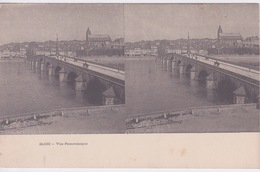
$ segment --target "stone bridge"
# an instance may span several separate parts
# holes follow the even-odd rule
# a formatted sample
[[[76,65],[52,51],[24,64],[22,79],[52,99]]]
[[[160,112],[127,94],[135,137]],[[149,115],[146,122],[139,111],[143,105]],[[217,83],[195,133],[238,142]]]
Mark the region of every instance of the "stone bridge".
[[[121,70],[116,69],[92,62],[87,61],[80,59],[73,58],[61,56],[51,56],[37,55],[27,59],[27,63],[29,63],[32,69],[39,73],[44,74],[55,77],[58,81],[63,82],[67,82],[72,85],[75,90],[82,91],[86,94],[90,102],[97,104],[103,104],[107,105],[116,104],[125,104],[125,72]]]
[[[159,57],[161,64],[169,71],[177,71],[181,74],[185,75],[189,78],[193,80],[197,80],[201,83],[206,86],[207,89],[214,89],[220,94],[225,96],[236,104],[250,103],[254,103],[258,101],[259,91],[259,71],[254,70],[225,62],[211,58],[206,56],[202,56],[197,54],[181,54],[171,53],[173,54],[168,54],[163,57]]]

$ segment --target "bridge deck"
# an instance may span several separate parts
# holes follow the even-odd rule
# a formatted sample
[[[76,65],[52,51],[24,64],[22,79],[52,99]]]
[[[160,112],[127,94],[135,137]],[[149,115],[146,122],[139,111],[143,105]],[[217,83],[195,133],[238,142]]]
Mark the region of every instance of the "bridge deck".
[[[115,78],[119,80],[125,81],[125,72],[121,70],[111,68],[101,65],[96,64],[91,62],[79,59],[76,59],[68,57],[58,56],[60,57],[54,56],[48,56],[48,57],[65,62],[79,67],[83,67],[83,64],[87,63],[86,64],[88,65],[87,69],[93,71],[110,77]]]
[[[219,63],[219,64],[218,68],[231,72],[236,73],[242,76],[247,77],[251,79],[255,80],[259,82],[260,80],[259,75],[260,77],[260,73],[259,71],[244,67],[236,65],[230,63],[224,62],[220,60],[213,59],[209,57],[210,58],[206,59],[207,57],[195,54],[191,54],[190,58],[188,55],[184,56],[192,59],[209,65],[214,66],[214,64],[217,60]],[[196,59],[195,57],[196,55]]]

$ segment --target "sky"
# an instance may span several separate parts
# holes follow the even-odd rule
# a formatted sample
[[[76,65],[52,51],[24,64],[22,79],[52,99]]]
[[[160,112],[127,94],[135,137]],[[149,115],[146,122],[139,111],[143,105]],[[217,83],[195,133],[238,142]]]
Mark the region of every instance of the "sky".
[[[84,40],[87,28],[90,27],[92,34],[109,34],[112,39],[119,37],[124,37],[124,27],[123,8],[123,4],[105,4],[101,5],[97,4],[32,4],[28,5],[22,4],[9,4],[7,5],[1,5],[0,12],[0,44],[11,42],[39,41],[56,40],[56,33],[58,34],[59,40]]]
[[[125,24],[126,41],[146,40],[165,39],[172,39],[187,38],[188,32],[189,32],[191,38],[216,38],[219,25],[221,25],[223,32],[230,33],[240,33],[245,38],[251,36],[257,36],[259,33],[259,9],[258,4],[137,4],[132,4],[125,6]]]
[[[224,32],[228,32],[241,33],[244,39],[249,36],[256,36],[259,32],[259,8],[257,4],[5,4],[0,5],[0,44],[12,42],[40,41],[55,40],[58,33],[59,40],[84,40],[87,27],[90,27],[92,34],[109,34],[112,39],[124,36],[126,41],[134,42],[141,40],[172,39],[187,38],[188,31],[191,38],[216,38],[218,26],[221,25]]]

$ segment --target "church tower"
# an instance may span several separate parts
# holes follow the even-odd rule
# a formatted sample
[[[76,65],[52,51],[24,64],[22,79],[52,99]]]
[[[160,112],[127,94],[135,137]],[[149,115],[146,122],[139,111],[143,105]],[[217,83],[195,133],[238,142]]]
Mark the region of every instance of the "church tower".
[[[86,32],[86,47],[87,49],[89,45],[89,41],[88,36],[91,35],[91,30],[90,32],[89,26]]]
[[[219,42],[220,38],[220,33],[223,33],[223,31],[221,27],[222,26],[219,26],[217,34],[217,38]]]
[[[59,56],[59,52],[58,39],[58,34],[56,34],[56,56]]]
[[[188,36],[187,49],[187,53],[189,56],[190,52],[190,44],[189,33],[188,31]]]

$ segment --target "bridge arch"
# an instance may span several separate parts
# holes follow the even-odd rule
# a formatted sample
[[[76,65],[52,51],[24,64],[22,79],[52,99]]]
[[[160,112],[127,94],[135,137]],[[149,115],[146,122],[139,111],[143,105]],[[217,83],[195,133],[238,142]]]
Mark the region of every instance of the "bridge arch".
[[[95,77],[93,78],[88,82],[86,90],[84,92],[87,97],[87,99],[88,99],[90,103],[95,104],[101,105],[102,103],[102,93],[106,90],[106,86],[97,78]]]
[[[73,72],[69,72],[67,76],[67,81],[75,81],[75,80],[77,77],[78,76],[77,73]]]
[[[39,62],[42,63],[44,59],[43,58],[39,58]]]
[[[43,62],[44,64],[44,59],[43,58],[39,58],[38,63],[39,61],[39,67]]]
[[[63,69],[59,66],[56,66],[55,69],[55,75],[59,75],[59,72]]]
[[[219,100],[228,101],[230,103],[234,102],[233,101],[233,93],[236,89],[237,88],[235,83],[232,82],[231,79],[230,79],[226,77],[226,78],[223,79],[218,82],[218,86],[216,90],[217,91]]]
[[[51,63],[47,61],[45,64],[46,69],[47,68],[51,66]]]
[[[67,79],[66,80],[70,88],[71,87],[73,89],[75,89],[75,84],[76,82],[75,81],[78,76],[77,73],[73,72],[69,72],[67,76]]]
[[[187,77],[190,78],[190,74],[191,72],[190,71],[193,66],[190,64],[188,64],[186,68],[186,71],[185,72]]]
[[[53,66],[52,65],[51,63],[47,61],[44,65],[44,67],[46,70],[46,72],[45,73],[49,75],[52,74],[51,73],[51,71],[49,71],[49,67]],[[50,73],[50,74],[49,74],[49,73]]]
[[[198,80],[200,84],[205,85],[206,85],[206,81],[207,77],[209,74],[206,70],[201,70],[200,72],[199,70],[198,76]]]
[[[177,62],[177,66],[179,66],[180,65],[182,61],[179,59]]]
[[[55,78],[59,80],[60,77],[59,74],[62,69],[60,66],[56,66],[54,72],[54,74]]]

